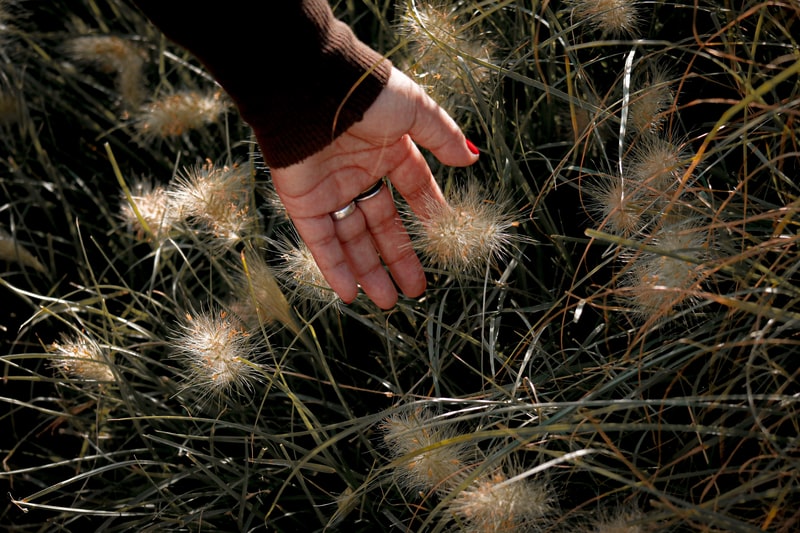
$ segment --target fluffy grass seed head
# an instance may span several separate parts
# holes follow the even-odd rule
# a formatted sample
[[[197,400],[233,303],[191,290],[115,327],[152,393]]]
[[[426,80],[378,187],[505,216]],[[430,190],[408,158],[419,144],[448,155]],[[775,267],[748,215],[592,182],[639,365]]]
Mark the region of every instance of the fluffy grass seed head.
[[[187,313],[170,340],[171,347],[176,358],[183,362],[186,372],[183,390],[193,391],[203,404],[208,398],[221,399],[234,391],[241,393],[252,387],[252,383],[259,378],[258,366],[253,361],[258,344],[250,334],[241,327],[240,321],[231,317],[225,312],[201,312],[194,315]]]
[[[453,276],[483,275],[487,267],[495,265],[526,239],[513,231],[519,222],[516,216],[511,212],[509,204],[500,194],[488,195],[478,181],[472,180],[464,186],[455,187],[449,195],[447,203],[443,205],[431,199],[425,207],[425,219],[418,218],[407,212],[409,234],[413,236],[414,247],[427,263]]]
[[[671,199],[671,195],[677,185],[681,180],[689,160],[687,150],[663,137],[652,133],[645,133],[637,139],[624,161],[622,175],[615,173],[602,174],[592,181],[588,181],[581,187],[587,198],[588,210],[599,219],[601,230],[628,237],[641,233],[645,227],[659,224],[660,214]]]
[[[398,21],[397,30],[407,44],[408,57],[413,61],[406,70],[443,107],[455,116],[468,105],[473,85],[486,88],[492,79],[492,70],[471,60],[471,57],[491,64],[497,46],[484,34],[462,20],[453,3],[438,1],[408,2]],[[470,72],[464,72],[465,66]]]
[[[337,307],[341,302],[324,277],[316,261],[305,243],[296,235],[286,235],[274,241],[278,256],[281,261],[275,268],[275,273],[278,279],[282,281],[291,293],[293,300],[320,306],[333,305]]]
[[[277,192],[271,180],[262,181],[257,184],[261,199],[261,204],[266,206],[270,218],[276,223],[280,224],[290,222],[290,220],[284,204]]]
[[[684,146],[680,145],[661,135],[645,134],[636,140],[624,162],[623,169],[626,180],[630,181],[636,187],[640,186],[649,190],[651,196],[665,201],[669,199],[669,194],[681,180],[690,160],[688,149]]]
[[[385,445],[397,463],[394,473],[399,486],[410,491],[434,491],[441,494],[446,493],[463,479],[467,464],[465,459],[466,445],[462,443],[453,443],[447,442],[460,435],[454,425],[435,420],[432,413],[426,409],[410,409],[385,418],[380,425]]]
[[[706,230],[690,219],[682,221],[673,221],[664,225],[655,232],[648,243],[660,251],[633,251],[621,257],[628,263],[628,269],[622,279],[623,295],[636,315],[645,319],[655,316],[669,316],[678,307],[691,302],[706,277],[702,262],[709,257],[709,245]]]
[[[94,340],[82,335],[74,335],[62,334],[61,341],[54,342],[48,346],[48,350],[52,355],[51,363],[53,367],[59,369],[69,376],[73,378],[88,382],[114,382],[115,378],[111,368],[112,360],[110,354]]]
[[[181,91],[151,101],[143,105],[134,119],[135,125],[140,134],[148,138],[163,138],[177,137],[192,130],[196,130],[219,121],[221,117],[230,107],[222,92],[204,93],[196,91]]]
[[[647,223],[647,213],[652,202],[643,191],[639,184],[627,181],[614,174],[602,174],[593,181],[585,183],[582,187],[587,199],[587,206],[590,212],[599,219],[600,229],[616,234],[626,236],[637,234]]]
[[[599,32],[604,37],[617,37],[625,35],[635,36],[640,19],[636,0],[567,0],[566,4],[571,8],[574,22],[585,23],[591,31]]]
[[[132,234],[139,240],[152,239],[159,243],[174,233],[180,231],[180,210],[173,207],[170,203],[167,189],[161,185],[155,185],[150,181],[142,179],[132,183],[130,187],[132,205],[123,194],[119,216]]]
[[[179,217],[193,221],[210,234],[221,244],[235,244],[251,233],[257,224],[250,205],[253,189],[253,182],[249,165],[217,166],[208,161],[204,164],[185,171],[183,175],[176,177],[168,188],[169,202]]]
[[[143,69],[146,57],[141,49],[129,41],[120,37],[95,35],[72,38],[64,44],[68,54],[78,61],[94,65],[101,71],[116,74],[117,87],[123,102],[128,109],[134,109],[140,106],[144,100],[145,96]]]
[[[664,113],[672,106],[675,100],[675,96],[668,71],[660,62],[652,61],[644,68],[639,70],[634,80],[634,94],[630,97],[628,123],[632,131],[643,133],[657,134],[662,130],[665,119]]]
[[[511,478],[500,468],[476,479],[453,498],[448,507],[463,531],[478,533],[486,533],[540,531],[538,527],[553,510],[551,491],[544,483],[528,478]]]

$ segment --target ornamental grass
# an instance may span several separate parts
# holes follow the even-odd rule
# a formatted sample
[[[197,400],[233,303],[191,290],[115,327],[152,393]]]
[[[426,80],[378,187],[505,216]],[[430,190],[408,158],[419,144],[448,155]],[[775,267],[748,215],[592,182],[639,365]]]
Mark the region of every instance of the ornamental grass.
[[[471,168],[450,168],[428,159],[450,205],[419,221],[396,199],[427,272],[429,290],[384,312],[362,296],[345,306],[328,287],[278,202],[251,131],[202,67],[121,0],[28,1],[0,2],[0,452],[0,525],[13,532],[155,531],[666,532],[791,532],[800,529],[800,115],[800,5],[795,1],[696,1],[572,0],[545,2],[409,0],[332,3],[337,15],[429,91],[454,117],[482,153]]]

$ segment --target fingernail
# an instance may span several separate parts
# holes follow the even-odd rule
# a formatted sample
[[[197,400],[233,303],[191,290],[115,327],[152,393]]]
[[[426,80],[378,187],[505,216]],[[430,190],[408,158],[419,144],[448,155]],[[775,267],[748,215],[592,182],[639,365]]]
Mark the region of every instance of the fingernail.
[[[472,154],[478,155],[480,152],[478,148],[469,140],[467,138],[466,143],[467,147]]]

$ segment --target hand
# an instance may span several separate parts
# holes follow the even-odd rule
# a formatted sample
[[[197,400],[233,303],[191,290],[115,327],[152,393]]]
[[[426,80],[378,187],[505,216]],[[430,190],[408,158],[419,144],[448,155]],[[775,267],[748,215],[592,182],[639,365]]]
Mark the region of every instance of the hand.
[[[330,286],[346,304],[356,299],[359,285],[380,308],[390,309],[399,299],[392,277],[402,293],[410,297],[420,296],[426,288],[425,274],[395,206],[389,187],[384,187],[376,196],[355,203],[355,211],[336,222],[330,214],[346,206],[357,196],[385,176],[408,203],[417,216],[425,218],[425,207],[432,201],[445,203],[445,199],[416,143],[432,152],[444,165],[467,166],[478,160],[477,151],[448,114],[426,95],[422,88],[397,69],[393,69],[386,86],[361,120],[321,151],[297,164],[271,171],[275,188],[299,234],[309,249]]]

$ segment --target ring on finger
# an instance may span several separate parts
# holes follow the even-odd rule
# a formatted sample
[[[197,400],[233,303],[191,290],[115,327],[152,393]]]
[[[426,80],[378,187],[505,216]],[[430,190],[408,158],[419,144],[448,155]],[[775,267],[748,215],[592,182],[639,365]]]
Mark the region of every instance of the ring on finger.
[[[376,196],[380,193],[383,188],[385,184],[385,180],[381,178],[374,184],[354,198],[353,202],[362,202]]]
[[[344,219],[350,215],[355,212],[356,208],[355,199],[343,207],[337,210],[330,213],[330,215],[334,221],[339,221]]]

